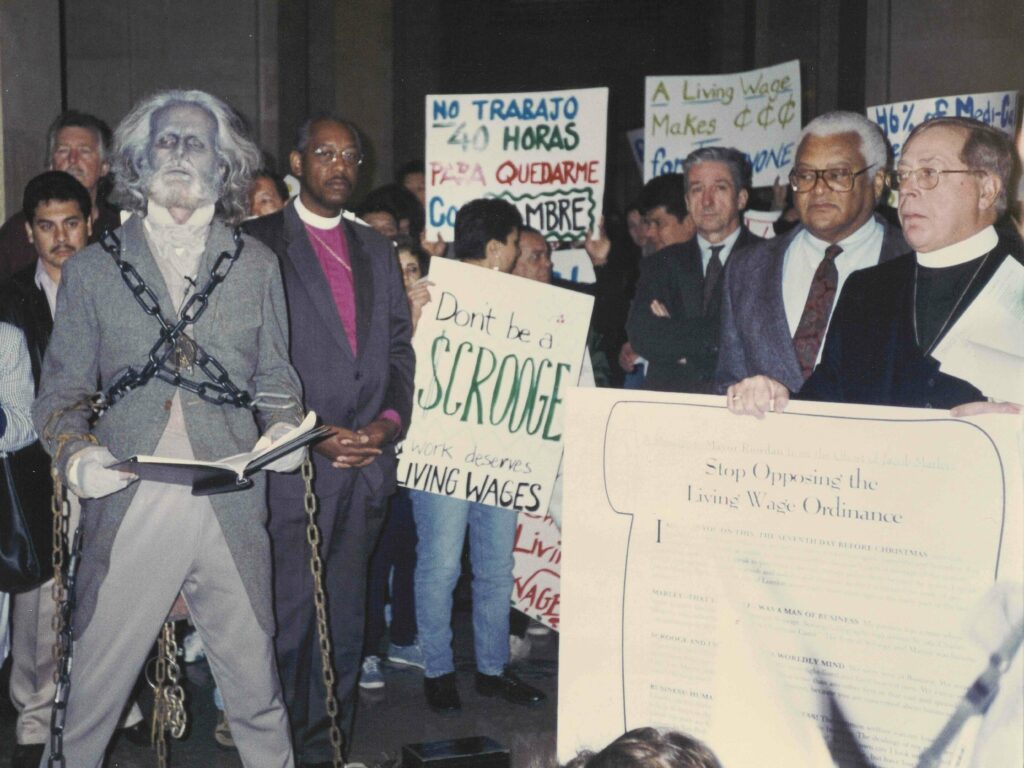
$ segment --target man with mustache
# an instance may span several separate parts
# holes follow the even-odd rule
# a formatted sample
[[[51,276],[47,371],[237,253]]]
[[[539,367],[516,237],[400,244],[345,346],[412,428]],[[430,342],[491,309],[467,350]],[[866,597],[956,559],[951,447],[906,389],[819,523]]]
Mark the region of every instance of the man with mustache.
[[[71,110],[58,116],[48,129],[45,167],[49,170],[62,171],[71,175],[85,187],[89,195],[91,207],[90,222],[92,232],[88,242],[95,242],[105,229],[114,229],[120,224],[117,211],[98,198],[99,187],[109,171],[108,156],[111,138],[110,128],[101,120],[89,114]],[[25,216],[19,211],[0,228],[0,282],[19,269],[34,263],[36,258],[36,251],[25,235]]]
[[[246,229],[270,246],[280,259],[289,312],[291,361],[301,377],[306,407],[317,412],[334,433],[315,447],[315,488],[319,501],[318,522],[322,533],[323,582],[327,597],[340,724],[347,737],[351,730],[362,652],[368,561],[383,524],[385,503],[396,487],[395,444],[408,426],[411,414],[414,364],[408,303],[393,243],[343,210],[357,182],[363,152],[355,126],[332,116],[309,119],[299,130],[289,161],[292,174],[300,180],[300,193],[280,212],[247,222]],[[271,539],[273,543],[275,612],[279,629],[275,646],[298,762],[310,768],[331,765],[332,751],[321,673],[302,477],[272,476],[269,495]]]
[[[92,203],[88,191],[72,176],[60,171],[47,171],[29,181],[24,191],[22,213],[25,220],[25,233],[37,256],[36,262],[18,271],[0,291],[0,319],[21,329],[26,339],[35,391],[38,391],[43,357],[52,331],[56,296],[64,263],[87,244]],[[38,764],[49,732],[51,708],[55,691],[53,676],[56,666],[51,649],[57,637],[51,627],[57,606],[51,594],[53,582],[49,580],[40,586],[15,595],[11,654],[12,664],[10,695],[18,714],[16,729],[17,742],[12,759],[12,768],[33,768]],[[124,721],[129,727],[140,723],[143,716],[135,704]],[[79,514],[78,498],[71,498],[71,530],[76,527]],[[131,732],[137,739],[144,736],[139,728]]]
[[[257,474],[251,487],[210,496],[193,496],[189,486],[142,480],[111,465],[137,454],[208,461],[260,448],[302,421],[300,383],[287,358],[287,319],[278,261],[266,247],[231,227],[244,218],[250,179],[261,159],[239,116],[219,99],[200,91],[165,91],[139,102],[117,128],[114,156],[116,200],[133,214],[113,236],[84,249],[64,266],[52,334],[33,411],[36,428],[69,490],[82,499],[81,552],[74,607],[74,659],[62,744],[56,733],[45,751],[79,768],[99,768],[116,722],[161,625],[180,592],[203,642],[241,760],[247,768],[293,768],[294,762],[280,684],[273,660],[270,543],[266,531],[265,478]],[[299,450],[268,465],[270,471],[294,471],[303,457]],[[96,418],[89,405],[98,383],[107,409]]]

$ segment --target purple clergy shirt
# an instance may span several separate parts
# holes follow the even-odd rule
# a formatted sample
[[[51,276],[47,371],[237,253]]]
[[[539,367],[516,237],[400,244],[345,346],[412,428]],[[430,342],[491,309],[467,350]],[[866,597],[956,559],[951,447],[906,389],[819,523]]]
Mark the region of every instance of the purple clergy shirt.
[[[355,312],[354,287],[351,264],[346,241],[341,226],[326,230],[320,229],[304,223],[310,241],[325,275],[340,318],[354,355],[357,354],[356,321]]]

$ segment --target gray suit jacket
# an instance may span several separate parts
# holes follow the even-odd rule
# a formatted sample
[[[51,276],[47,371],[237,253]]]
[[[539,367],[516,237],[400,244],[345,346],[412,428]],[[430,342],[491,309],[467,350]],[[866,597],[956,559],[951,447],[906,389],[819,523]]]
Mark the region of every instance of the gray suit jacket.
[[[783,301],[782,282],[784,256],[795,237],[804,229],[802,225],[778,237],[766,240],[731,255],[727,262],[722,299],[718,362],[714,377],[715,392],[724,393],[729,385],[749,376],[762,374],[774,378],[794,393],[801,388],[804,381],[793,345]],[[878,262],[884,262],[910,251],[901,232],[876,213],[874,218],[885,228]]]
[[[277,260],[265,245],[246,237],[243,250],[227,279],[214,290],[207,309],[189,333],[226,368],[234,384],[250,393],[271,392],[287,396],[292,402],[286,409],[257,414],[230,405],[216,406],[156,378],[124,396],[90,427],[89,411],[81,403],[99,388],[106,390],[129,365],[141,369],[160,330],[159,322],[144,313],[121,278],[113,258],[98,244],[87,247],[64,265],[53,331],[44,362],[40,391],[33,410],[36,427],[51,455],[56,451],[60,436],[91,434],[118,459],[153,452],[167,424],[171,399],[180,390],[186,425],[195,457],[206,461],[250,450],[262,431],[278,420],[296,424],[302,419],[300,384],[288,360],[286,307]],[[270,602],[270,562],[264,480],[258,475],[252,489],[209,497],[260,624],[272,633],[273,617]],[[117,493],[83,503],[82,520],[87,532],[83,562],[89,562],[79,580],[76,631],[84,630],[95,607],[96,594],[107,571],[113,540],[138,485],[134,484]],[[146,242],[141,219],[133,217],[117,232],[122,244],[122,258],[132,264],[155,293],[166,318],[174,314],[163,278]],[[235,250],[230,228],[218,219],[212,224],[200,270],[200,286],[220,252]],[[59,455],[59,470],[65,474],[68,459],[90,443],[71,438]]]
[[[370,227],[341,219],[351,264],[356,307],[356,349],[353,353],[325,275],[293,202],[280,212],[245,223],[246,231],[261,239],[279,256],[290,320],[290,358],[302,381],[306,408],[317,412],[325,423],[353,430],[364,427],[386,410],[396,411],[405,431],[411,418],[415,358],[411,345],[411,326],[408,303],[393,245]],[[381,455],[365,468],[354,470],[334,469],[326,458],[314,453],[317,492],[321,495],[336,494],[357,478],[364,482],[372,503],[378,506],[394,491],[396,480],[396,459],[393,445],[386,445]],[[275,475],[269,480],[273,497],[302,498],[305,486],[298,475]]]

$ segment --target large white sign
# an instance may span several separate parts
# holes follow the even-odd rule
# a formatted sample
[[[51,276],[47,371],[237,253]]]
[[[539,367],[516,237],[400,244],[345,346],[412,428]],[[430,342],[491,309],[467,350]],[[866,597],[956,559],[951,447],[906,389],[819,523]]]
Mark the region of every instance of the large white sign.
[[[593,297],[522,278],[445,259],[434,259],[430,271],[432,301],[424,309],[413,340],[417,361],[411,426],[401,447],[398,480],[405,487],[511,509],[545,514],[561,455],[565,391],[579,380]]]
[[[897,161],[904,143],[914,127],[933,118],[945,116],[960,116],[974,118],[1003,131],[1013,139],[1016,131],[1019,97],[1016,91],[1007,91],[931,98],[867,107],[866,115],[879,125],[892,147]]]
[[[1024,580],[1021,418],[996,414],[963,421],[927,410],[798,403],[761,421],[729,414],[721,398],[574,389],[567,405],[558,738],[562,761],[581,748],[598,748],[629,728],[648,725],[675,727],[705,740],[727,767],[768,766],[911,768],[940,731],[1004,637],[1009,618],[990,610],[989,623],[1001,631],[978,645],[966,633],[986,623],[970,616],[992,586],[1001,581],[1019,609]],[[967,766],[976,723],[947,752],[943,766]],[[1015,696],[1024,684],[1020,655],[1002,685]],[[1009,727],[1024,729],[1018,710]]]
[[[479,197],[497,197],[513,202],[522,213],[525,224],[542,232],[545,239],[566,242],[582,241],[588,232],[597,232],[602,206],[606,175],[607,87],[575,90],[508,94],[436,95],[426,96],[426,198],[428,237],[452,241],[455,216],[462,204]]]
[[[753,169],[753,186],[770,186],[778,179],[785,179],[792,167],[801,126],[801,94],[799,60],[770,67],[736,74],[677,76],[648,76],[645,80],[645,120],[643,174],[645,182],[662,174],[682,171],[683,160],[693,150],[706,146],[735,147],[750,156]]]

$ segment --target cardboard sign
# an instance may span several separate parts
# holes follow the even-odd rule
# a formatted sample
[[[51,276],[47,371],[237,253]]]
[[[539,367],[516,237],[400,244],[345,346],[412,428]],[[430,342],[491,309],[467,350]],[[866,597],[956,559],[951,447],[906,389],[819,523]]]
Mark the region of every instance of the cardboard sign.
[[[745,210],[743,213],[743,222],[752,233],[762,238],[769,239],[775,236],[774,224],[782,214],[782,211],[771,211]]]
[[[539,230],[547,240],[566,242],[581,241],[588,232],[596,232],[601,213],[606,175],[607,87],[562,91],[505,94],[437,95],[426,96],[426,199],[428,238],[452,241],[456,213],[463,204],[480,197],[498,197],[513,203],[521,211],[525,224]]]
[[[430,271],[432,301],[424,309],[413,340],[417,359],[412,420],[399,457],[398,482],[405,487],[519,511],[545,514],[560,460],[564,394],[579,379],[593,301],[592,297],[512,275],[444,259],[434,259]]]
[[[785,179],[791,169],[801,126],[801,94],[799,61],[795,60],[783,64],[736,74],[680,76],[648,76],[645,80],[644,182],[666,173],[681,172],[684,159],[693,150],[706,146],[733,147],[747,153],[753,168],[753,186],[771,186],[777,178]]]
[[[1003,131],[1012,138],[1016,132],[1019,103],[1019,93],[1011,91],[929,98],[868,107],[865,114],[879,125],[893,149],[895,160],[899,159],[903,145],[914,127],[933,118],[944,116],[955,116],[970,117]]]
[[[551,256],[553,267],[553,273],[556,277],[576,283],[592,284],[596,282],[596,273],[592,261],[584,249],[578,248],[576,249],[565,249],[552,251]]]
[[[1019,418],[1003,414],[957,420],[935,410],[794,402],[761,420],[731,415],[721,397],[574,389],[567,398],[558,728],[559,759],[564,762],[582,748],[598,749],[626,730],[649,725],[679,728],[707,742],[725,766],[772,766],[913,768],[938,737],[994,651],[1014,636],[1024,575],[1024,509]],[[991,705],[1010,729],[1007,745],[1024,745],[1019,698],[1024,660],[1020,651],[1000,684],[1010,696]],[[978,719],[947,749],[942,766],[990,765],[970,760]]]
[[[560,592],[561,534],[554,521],[543,513],[519,512],[513,551],[514,556],[512,606],[531,618],[557,631],[559,627],[560,609]]]

